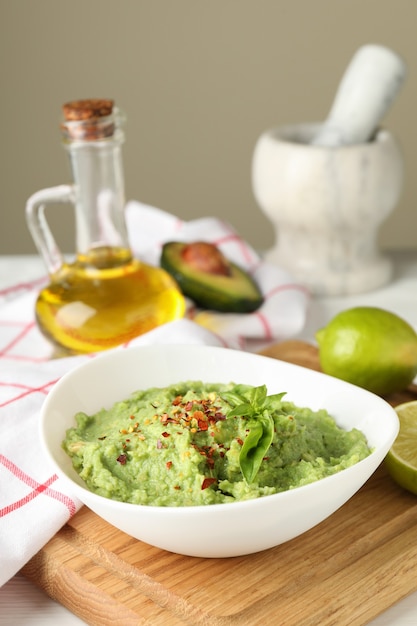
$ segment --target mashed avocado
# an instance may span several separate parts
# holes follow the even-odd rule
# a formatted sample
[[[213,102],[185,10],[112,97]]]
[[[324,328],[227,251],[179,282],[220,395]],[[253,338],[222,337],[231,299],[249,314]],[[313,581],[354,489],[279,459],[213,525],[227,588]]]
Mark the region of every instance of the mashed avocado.
[[[74,467],[91,491],[108,498],[137,504],[163,506],[185,506],[232,502],[260,497],[305,485],[347,468],[370,454],[364,434],[355,429],[348,432],[340,428],[325,410],[314,411],[297,407],[280,396],[269,396],[268,410],[259,413],[261,425],[257,436],[257,417],[250,417],[249,405],[241,404],[238,409],[248,407],[248,416],[235,409],[240,400],[253,397],[254,390],[261,389],[245,385],[225,384],[207,384],[193,381],[135,392],[129,399],[116,403],[110,410],[103,409],[94,415],[79,413],[75,416],[77,426],[67,431],[63,447],[71,458]],[[244,464],[253,464],[258,454],[258,468],[249,482],[242,472]],[[250,436],[253,448],[247,450]],[[241,454],[246,441],[246,455]]]

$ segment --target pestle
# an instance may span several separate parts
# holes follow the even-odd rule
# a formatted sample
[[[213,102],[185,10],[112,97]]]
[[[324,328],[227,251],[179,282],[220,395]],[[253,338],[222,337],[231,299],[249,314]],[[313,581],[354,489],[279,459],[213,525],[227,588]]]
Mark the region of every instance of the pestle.
[[[402,85],[406,75],[406,67],[404,61],[395,53],[384,46],[370,44],[362,47],[355,53],[340,82],[329,116],[311,142],[312,146],[334,147],[368,142],[373,136],[380,122],[391,105]]]

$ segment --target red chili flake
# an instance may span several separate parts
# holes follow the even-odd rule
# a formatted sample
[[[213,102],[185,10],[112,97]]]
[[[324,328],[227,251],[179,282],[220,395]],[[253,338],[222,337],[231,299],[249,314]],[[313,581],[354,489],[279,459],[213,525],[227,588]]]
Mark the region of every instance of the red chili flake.
[[[193,402],[191,401],[190,401],[186,403],[185,408],[186,411],[190,411],[193,406]]]
[[[203,481],[201,486],[201,490],[203,490],[211,486],[212,484],[217,482],[216,478],[210,477],[205,477]]]
[[[213,458],[209,457],[207,457],[207,464],[210,469],[213,469],[215,464],[215,462]]]
[[[237,438],[237,442],[241,445],[243,445],[243,440],[241,438]]]
[[[209,426],[207,421],[200,419],[198,421],[198,427],[200,431],[207,431]]]
[[[165,431],[163,433],[162,431],[162,436],[165,438],[170,437],[170,433],[169,433]]]
[[[202,411],[195,411],[193,414],[193,418],[197,420],[199,430],[202,431],[207,431],[209,425]]]
[[[173,464],[173,462],[172,461],[168,461],[167,463],[166,461],[166,467],[168,470],[171,469],[171,468]]]
[[[132,420],[135,419],[135,415],[131,414],[133,415],[130,415],[130,419]]]
[[[127,442],[128,442],[132,441],[129,439],[124,440]]]
[[[127,456],[125,454],[121,454],[117,459],[117,463],[118,461],[121,465],[125,465],[127,461]]]
[[[107,436],[100,436],[102,437],[98,437],[98,440],[105,440]]]
[[[180,485],[176,485],[175,484],[174,489],[179,490],[181,490],[181,486]]]
[[[160,418],[160,419],[162,423],[166,423],[167,422],[169,417],[168,413],[163,413]]]
[[[206,417],[202,411],[194,411],[193,415],[193,418],[197,420],[198,428],[200,430],[208,430],[209,425],[207,420]]]
[[[172,401],[172,405],[177,406],[180,404],[181,404],[182,400],[182,396],[178,395],[180,396],[178,396]]]

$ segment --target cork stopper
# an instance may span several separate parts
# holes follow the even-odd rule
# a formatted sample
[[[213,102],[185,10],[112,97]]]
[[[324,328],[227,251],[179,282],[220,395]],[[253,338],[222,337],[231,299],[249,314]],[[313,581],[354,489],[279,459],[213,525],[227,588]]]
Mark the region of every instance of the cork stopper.
[[[61,125],[64,135],[67,139],[80,140],[93,140],[102,139],[113,135],[115,127],[115,121],[113,116],[114,108],[114,104],[113,100],[107,99],[86,99],[84,100],[76,100],[65,103],[62,108],[64,119]]]
[[[84,100],[77,100],[69,102],[63,105],[64,118],[68,121],[73,120],[84,120],[98,118],[110,115],[112,114],[114,102],[112,100],[104,99],[88,99]]]

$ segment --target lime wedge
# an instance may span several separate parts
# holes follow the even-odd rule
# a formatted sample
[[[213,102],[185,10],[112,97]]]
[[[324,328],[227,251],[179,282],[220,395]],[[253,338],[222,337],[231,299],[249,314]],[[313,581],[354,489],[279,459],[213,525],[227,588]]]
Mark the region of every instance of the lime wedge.
[[[411,401],[395,407],[400,423],[400,428],[399,433],[393,445],[389,451],[385,459],[385,463],[388,471],[394,480],[403,488],[417,495],[417,401]]]

